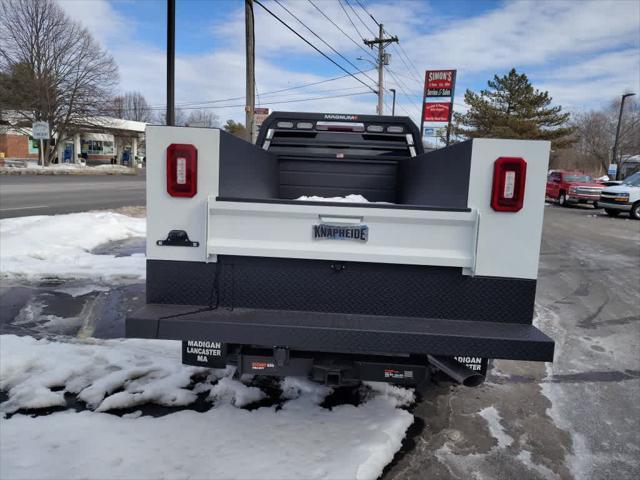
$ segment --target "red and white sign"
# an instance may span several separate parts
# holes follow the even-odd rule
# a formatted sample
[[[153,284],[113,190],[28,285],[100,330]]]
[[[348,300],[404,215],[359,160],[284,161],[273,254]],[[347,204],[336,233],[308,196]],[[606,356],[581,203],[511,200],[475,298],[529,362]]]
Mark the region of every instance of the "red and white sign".
[[[436,102],[432,103],[424,103],[424,115],[423,120],[426,122],[448,122],[450,118],[451,106],[451,102]]]
[[[452,96],[455,83],[456,74],[456,70],[429,70],[425,72],[425,97],[450,97]]]

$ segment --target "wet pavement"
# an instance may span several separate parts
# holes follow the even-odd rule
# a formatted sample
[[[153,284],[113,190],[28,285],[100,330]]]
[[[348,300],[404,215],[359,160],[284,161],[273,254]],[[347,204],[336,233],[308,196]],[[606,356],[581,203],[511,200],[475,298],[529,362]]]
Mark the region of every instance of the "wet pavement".
[[[412,413],[423,426],[411,440],[412,446],[384,475],[384,480],[461,479],[570,479],[619,480],[640,478],[640,257],[640,222],[621,217],[613,219],[590,207],[566,208],[546,206],[536,303],[537,325],[557,342],[554,364],[526,362],[495,361],[486,382],[475,390],[437,384],[427,391]]]
[[[50,278],[34,284],[3,280],[0,284],[0,333],[5,334],[30,335],[37,338],[61,335],[82,338],[93,337],[106,339],[124,337],[124,320],[127,314],[145,304],[145,285],[141,282],[114,285],[90,281],[72,281]],[[91,253],[124,256],[145,252],[145,242],[144,238],[134,238],[98,246]]]

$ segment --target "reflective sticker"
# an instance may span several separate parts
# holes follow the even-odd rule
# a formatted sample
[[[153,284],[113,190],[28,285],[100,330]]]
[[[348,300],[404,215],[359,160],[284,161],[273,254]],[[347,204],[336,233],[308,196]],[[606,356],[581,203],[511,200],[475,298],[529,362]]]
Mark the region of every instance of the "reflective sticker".
[[[182,157],[178,157],[176,161],[176,180],[177,184],[181,184],[182,185],[186,184],[186,158]]]
[[[504,187],[503,198],[508,199],[512,199],[514,196],[516,171],[507,171],[505,174],[505,180]]]

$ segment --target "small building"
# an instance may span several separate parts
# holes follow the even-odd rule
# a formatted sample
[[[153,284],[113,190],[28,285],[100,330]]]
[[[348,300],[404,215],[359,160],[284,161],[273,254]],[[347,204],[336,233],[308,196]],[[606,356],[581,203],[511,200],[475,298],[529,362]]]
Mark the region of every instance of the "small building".
[[[620,169],[621,173],[620,178],[624,179],[629,176],[636,172],[640,171],[640,155],[622,155],[620,158]]]
[[[115,163],[126,165],[133,165],[135,157],[139,155],[140,144],[144,142],[144,134],[147,123],[107,117],[97,117],[87,121],[79,122],[73,126],[73,136],[60,142],[53,138],[56,149],[54,162],[63,163],[80,163],[85,162],[89,165],[95,165]],[[0,124],[0,158],[19,160],[37,160],[39,155],[39,141],[32,138],[30,126],[17,121],[13,122],[5,115]]]

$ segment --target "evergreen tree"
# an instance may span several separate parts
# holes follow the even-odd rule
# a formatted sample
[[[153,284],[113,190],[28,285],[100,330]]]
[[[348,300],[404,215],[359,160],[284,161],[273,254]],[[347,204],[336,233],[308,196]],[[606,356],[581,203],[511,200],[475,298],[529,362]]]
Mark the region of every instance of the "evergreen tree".
[[[552,99],[547,91],[541,92],[533,87],[525,74],[520,74],[513,68],[507,75],[500,77],[496,74],[493,80],[488,81],[488,88],[477,94],[468,89],[465,94],[465,101],[470,107],[466,114],[454,113],[454,126],[453,131],[455,135],[470,138],[501,138],[547,140],[552,141],[555,149],[572,143],[571,135],[573,128],[568,124],[570,113],[562,113],[562,106],[551,106]]]
[[[223,127],[225,131],[226,131],[238,137],[242,138],[246,138],[247,134],[246,127],[242,123],[229,119]]]

